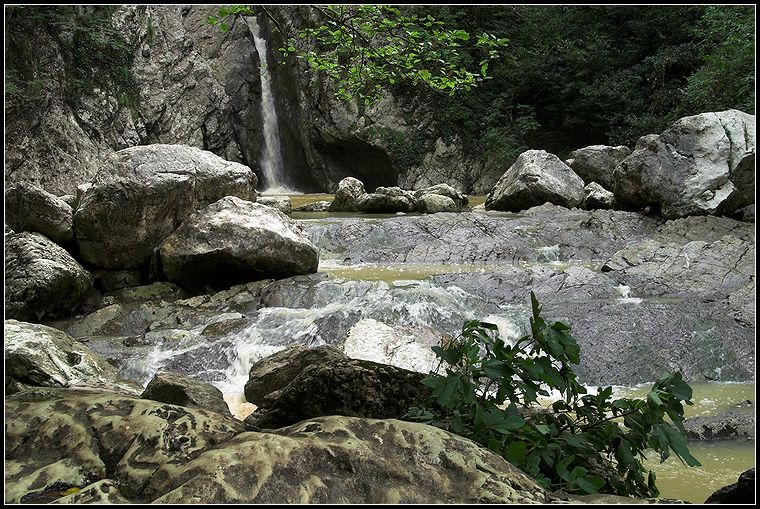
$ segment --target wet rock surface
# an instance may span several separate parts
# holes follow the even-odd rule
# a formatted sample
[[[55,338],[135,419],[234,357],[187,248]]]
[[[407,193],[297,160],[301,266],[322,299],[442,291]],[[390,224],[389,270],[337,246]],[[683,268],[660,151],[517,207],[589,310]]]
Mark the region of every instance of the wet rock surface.
[[[5,238],[5,290],[6,317],[26,321],[37,321],[44,317],[62,317],[71,316],[74,311],[81,306],[93,289],[92,277],[67,251],[39,233],[22,232],[9,234]]]
[[[694,417],[684,421],[684,426],[686,430],[686,436],[689,440],[700,441],[723,440],[734,440],[738,439],[755,440],[755,407],[749,400],[744,403],[715,415]]]
[[[142,398],[182,406],[201,408],[224,414],[229,413],[228,407],[223,398],[222,392],[212,385],[181,374],[162,371],[157,373],[145,388],[141,395]]]

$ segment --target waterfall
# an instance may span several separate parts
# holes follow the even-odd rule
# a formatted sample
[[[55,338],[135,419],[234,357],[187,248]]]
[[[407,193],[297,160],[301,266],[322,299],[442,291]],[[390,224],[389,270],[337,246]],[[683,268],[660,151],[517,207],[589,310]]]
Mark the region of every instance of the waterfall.
[[[264,141],[264,149],[260,164],[265,178],[267,187],[262,193],[273,195],[282,194],[292,194],[296,192],[285,185],[284,167],[278,127],[278,120],[271,83],[271,74],[268,69],[267,42],[261,35],[260,27],[255,17],[246,18],[260,61],[259,67],[261,80],[261,105]]]

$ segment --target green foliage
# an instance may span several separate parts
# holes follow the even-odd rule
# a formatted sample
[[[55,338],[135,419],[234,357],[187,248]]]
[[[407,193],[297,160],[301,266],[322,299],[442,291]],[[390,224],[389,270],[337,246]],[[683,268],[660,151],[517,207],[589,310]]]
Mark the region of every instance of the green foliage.
[[[422,134],[417,132],[409,134],[389,128],[381,126],[372,126],[368,129],[368,133],[377,135],[385,144],[390,155],[398,168],[405,171],[413,167],[420,166],[427,151],[427,142],[425,138]]]
[[[375,5],[335,5],[331,6],[310,6],[319,20],[311,26],[300,27],[295,34],[284,34],[288,43],[279,49],[284,59],[293,54],[309,63],[310,67],[329,76],[335,85],[337,98],[347,100],[355,98],[366,106],[380,98],[384,87],[407,83],[413,87],[422,86],[437,93],[452,95],[456,92],[471,90],[480,83],[491,78],[488,72],[490,62],[498,57],[509,40],[483,32],[472,35],[466,30],[445,28],[444,23],[429,15],[408,14],[396,7]],[[230,16],[252,14],[253,10],[244,6],[221,7],[218,16],[209,17],[209,23],[218,24],[226,32],[226,24],[222,21]],[[462,56],[465,50],[477,52],[477,59],[465,65]],[[282,26],[265,7],[260,7],[278,26]]]
[[[735,108],[754,113],[755,67],[755,10],[752,6],[710,6],[702,19],[693,31],[699,40],[699,51],[705,62],[703,66],[689,78],[685,94],[686,108],[691,111],[716,110]]]
[[[584,494],[602,492],[641,497],[653,497],[659,494],[653,472],[647,473],[642,463],[646,449],[656,450],[663,462],[672,452],[690,467],[700,464],[688,451],[683,426],[683,403],[691,405],[692,390],[679,373],[671,374],[657,381],[645,400],[624,398],[612,400],[612,387],[601,388],[596,395],[587,394],[585,387],[578,383],[570,364],[579,364],[580,348],[568,325],[561,322],[547,323],[541,316],[541,307],[531,291],[532,317],[530,321],[530,333],[510,345],[500,338],[495,325],[475,320],[465,323],[460,336],[445,347],[433,347],[434,352],[446,365],[445,374],[432,373],[421,382],[432,389],[432,396],[424,406],[411,408],[407,418],[427,423],[469,438],[502,456],[534,478],[548,489]],[[544,412],[537,405],[539,396],[549,396],[551,390],[563,396]]]
[[[97,87],[119,100],[120,104],[130,107],[135,106],[139,98],[139,91],[130,70],[137,41],[128,41],[113,25],[111,17],[113,7],[31,6],[14,6],[7,13],[6,26],[8,30],[8,60],[6,64],[6,88],[11,90],[9,107],[28,110],[41,106],[40,101],[45,97],[45,91],[58,91],[63,84],[63,95],[75,108],[83,96],[90,94]],[[45,69],[37,66],[46,65],[29,58],[35,51],[35,33],[45,31],[59,44],[64,60],[65,76],[61,83]]]

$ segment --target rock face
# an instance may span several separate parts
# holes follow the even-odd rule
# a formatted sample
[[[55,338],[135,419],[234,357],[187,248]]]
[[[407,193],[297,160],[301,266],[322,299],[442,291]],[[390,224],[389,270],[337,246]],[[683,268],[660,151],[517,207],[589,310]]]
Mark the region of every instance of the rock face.
[[[292,359],[284,368],[287,374],[276,374],[276,367],[267,372],[266,383],[258,382],[252,377],[246,385],[246,395],[262,396],[264,386],[271,391],[261,399],[256,398],[253,402],[260,406],[246,421],[258,427],[275,428],[290,425],[305,419],[329,415],[359,416],[373,418],[398,418],[404,415],[410,407],[420,404],[429,393],[428,389],[419,382],[425,375],[390,366],[362,360],[350,359],[332,346],[317,347],[317,353],[294,349]],[[275,357],[274,364],[282,364],[284,354]],[[252,375],[262,371],[261,367],[253,366]],[[284,381],[288,385],[280,385]]]
[[[595,182],[590,182],[584,189],[584,195],[583,208],[588,210],[595,209],[609,209],[613,208],[614,202],[614,194],[604,188]]]
[[[256,201],[261,204],[274,208],[285,214],[290,214],[292,210],[292,206],[290,198],[287,196],[259,196]]]
[[[229,410],[221,391],[212,385],[181,374],[168,372],[158,372],[145,388],[141,396],[143,398],[179,406],[201,408],[228,415]]]
[[[518,212],[548,202],[570,208],[580,205],[584,197],[584,181],[556,156],[540,150],[530,150],[521,154],[512,166],[507,170],[488,195],[485,204],[486,209]]]
[[[678,218],[693,215],[729,215],[754,201],[755,117],[737,110],[729,110],[724,112],[706,113],[680,119],[658,136],[651,135],[640,139],[634,152],[615,169],[614,194],[620,205],[630,208],[641,208],[647,205],[658,206],[665,218]]]
[[[216,289],[263,278],[279,278],[316,272],[319,260],[319,252],[305,235],[300,225],[275,209],[234,197],[228,196],[212,204],[189,217],[182,225],[161,244],[159,252],[163,271],[168,279],[188,289],[201,289],[208,284]]]
[[[223,447],[209,450],[187,464],[178,472],[173,468],[160,469],[151,480],[150,489],[155,493],[166,493],[153,501],[157,503],[173,503],[191,500],[208,502],[309,503],[536,503],[546,502],[546,493],[533,481],[502,458],[468,440],[429,426],[395,420],[380,420],[331,416],[306,421],[271,433],[243,433],[226,442]]]
[[[74,223],[81,259],[96,266],[115,269],[131,269],[147,266],[155,248],[167,237],[192,213],[226,196],[233,196],[255,200],[256,176],[248,167],[224,160],[210,152],[187,146],[158,144],[124,149],[113,154],[106,159],[101,170],[84,193],[74,217]]]
[[[123,495],[140,498],[152,476],[163,466],[180,465],[212,446],[220,443],[243,431],[242,423],[218,413],[172,405],[105,392],[49,388],[36,388],[23,391],[6,398],[6,484],[5,499],[7,503],[31,502],[44,495],[74,487],[82,488],[100,480],[111,479],[117,482]]]
[[[70,315],[82,303],[93,288],[92,277],[68,252],[39,233],[22,232],[5,236],[6,260],[5,264],[6,304],[6,317],[28,321],[36,321],[43,317],[53,317]]]
[[[139,392],[139,386],[121,379],[116,369],[89,348],[63,332],[46,326],[7,319],[4,324],[6,395],[14,393],[25,387],[101,386],[110,391],[119,391],[134,395]]]
[[[81,390],[39,388],[18,393],[6,398],[6,472],[5,503],[56,501],[60,503],[80,501],[135,501],[163,503],[454,503],[547,503],[546,491],[504,459],[466,439],[427,425],[391,420],[379,420],[340,416],[321,417],[268,433],[244,432],[242,423],[216,413],[114,394]],[[67,495],[69,488],[82,489],[78,493]]]
[[[234,23],[226,33],[206,23],[208,16],[219,12],[215,6],[140,5],[116,7],[111,17],[114,32],[122,37],[132,52],[130,72],[135,82],[136,96],[129,105],[104,90],[118,90],[106,76],[106,69],[94,69],[107,83],[79,99],[66,93],[72,76],[67,76],[65,32],[58,37],[41,28],[30,32],[33,39],[28,53],[19,56],[34,68],[39,81],[45,83],[42,108],[26,113],[9,112],[5,174],[8,182],[30,181],[55,194],[73,193],[77,185],[90,179],[99,169],[99,161],[115,150],[152,143],[185,144],[211,151],[224,158],[256,167],[261,136],[259,116],[260,107],[256,94],[259,75],[253,58],[254,45],[245,23]]]
[[[328,210],[331,211],[356,211],[358,202],[361,197],[366,194],[364,184],[358,179],[351,177],[346,177],[339,182],[335,197]]]
[[[705,504],[713,503],[730,504],[754,504],[756,500],[755,467],[742,473],[736,483],[722,488],[717,491],[706,500]]]
[[[23,182],[11,186],[5,190],[5,222],[17,232],[25,231],[39,232],[60,245],[67,245],[73,240],[73,209],[68,203],[36,186]]]
[[[414,195],[410,192],[394,186],[395,187],[378,187],[374,193],[369,193],[361,196],[357,202],[356,207],[357,211],[365,213],[383,213],[412,212],[415,206]]]
[[[631,150],[625,146],[616,146],[595,145],[583,148],[574,151],[570,154],[568,164],[579,177],[581,177],[586,184],[596,182],[606,189],[612,189],[614,185],[614,170],[621,161],[631,154]]]

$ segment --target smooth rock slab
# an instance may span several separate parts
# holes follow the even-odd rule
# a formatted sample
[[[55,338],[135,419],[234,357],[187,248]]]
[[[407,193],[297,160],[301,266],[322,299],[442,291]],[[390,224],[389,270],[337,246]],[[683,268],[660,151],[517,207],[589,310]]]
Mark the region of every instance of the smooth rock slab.
[[[17,392],[18,388],[34,386],[55,387],[65,387],[75,385],[95,385],[130,394],[136,394],[140,391],[138,386],[121,378],[115,368],[86,346],[62,331],[42,325],[10,320],[4,322],[6,394]]]
[[[74,212],[71,206],[63,200],[37,186],[23,182],[12,185],[5,190],[5,223],[17,232],[25,231],[39,232],[60,245],[68,245],[73,239],[73,216]]]
[[[181,466],[167,465],[157,471],[148,484],[149,498],[161,494],[154,503],[338,503],[350,504],[388,503],[543,503],[547,500],[545,491],[534,481],[502,458],[469,440],[427,425],[400,421],[331,416],[308,420],[270,433],[243,433]]]
[[[486,198],[485,206],[486,210],[496,210],[517,212],[541,205],[547,202],[569,208],[580,206],[584,197],[584,181],[555,155],[542,150],[529,150],[521,154],[514,163],[499,180]]]
[[[257,178],[251,169],[241,164],[227,161],[210,152],[189,146],[156,144],[123,149],[113,154],[103,161],[103,167],[92,181],[91,186],[83,190],[79,206],[74,216],[74,227],[82,261],[101,267],[115,269],[131,269],[146,266],[153,254],[153,250],[192,213],[226,196],[236,196],[248,200],[255,200]]]
[[[202,290],[206,285],[217,289],[228,288],[233,285],[268,278],[280,278],[316,272],[319,260],[319,251],[308,239],[300,225],[273,208],[229,196],[212,204],[188,218],[182,225],[161,244],[159,252],[163,271],[168,280],[190,290]]]
[[[92,277],[67,251],[39,233],[21,232],[5,236],[5,251],[6,317],[26,321],[36,321],[44,317],[54,317],[71,315],[74,310],[83,303],[93,287]]]
[[[177,373],[161,371],[156,374],[146,387],[141,396],[146,399],[182,406],[202,408],[228,415],[229,410],[221,391],[211,384]]]

